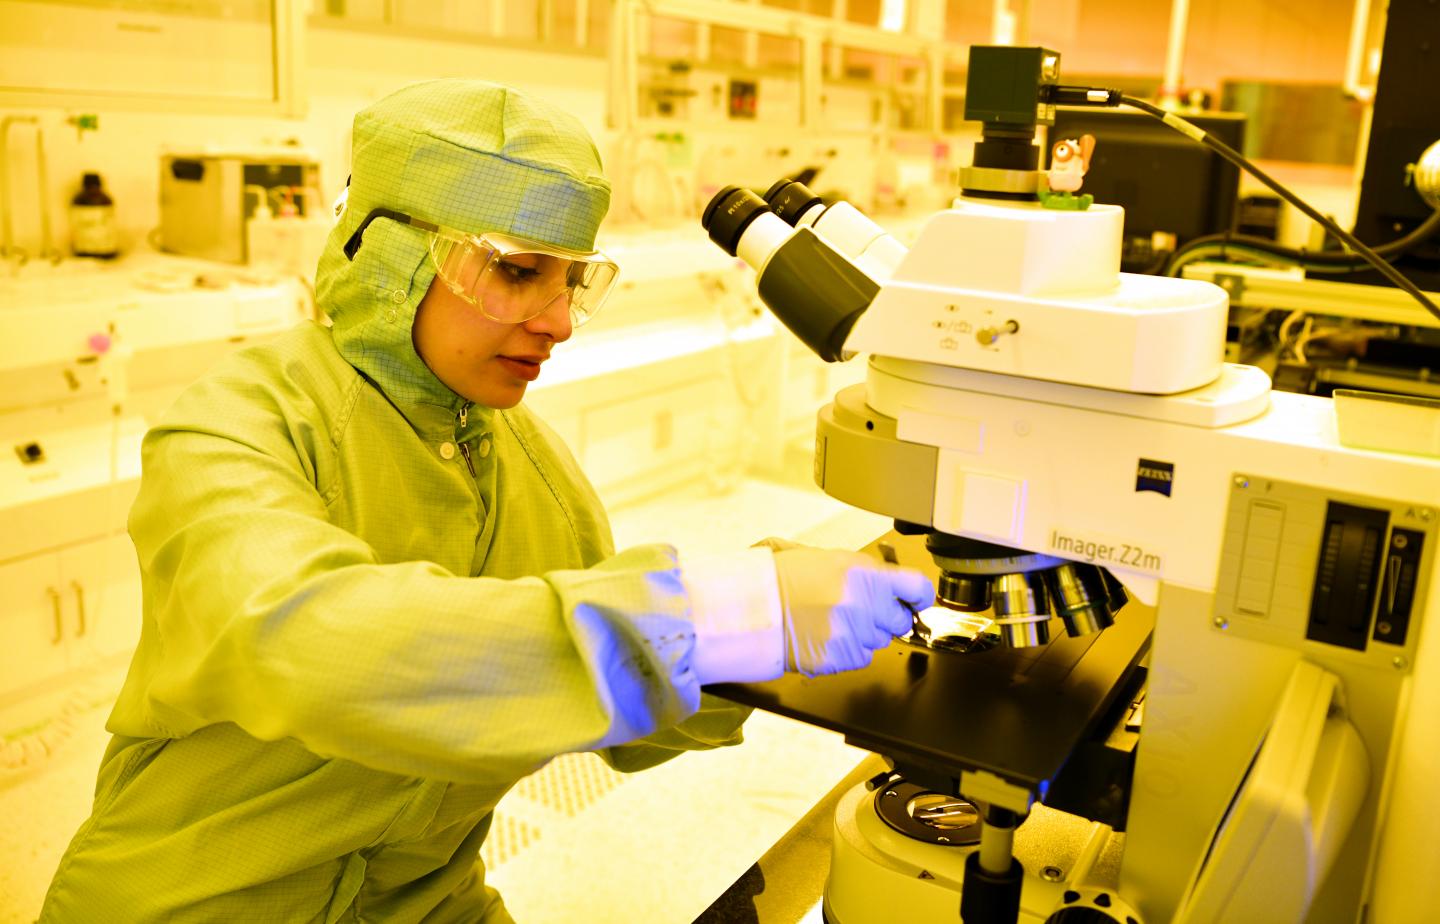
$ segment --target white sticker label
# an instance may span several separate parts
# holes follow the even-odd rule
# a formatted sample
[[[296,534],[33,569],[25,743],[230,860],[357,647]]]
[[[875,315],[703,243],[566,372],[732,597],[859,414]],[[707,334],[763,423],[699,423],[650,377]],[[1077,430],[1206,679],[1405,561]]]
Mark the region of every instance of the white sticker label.
[[[1053,529],[1050,534],[1049,551],[1056,556],[1102,566],[1112,566],[1158,577],[1163,573],[1163,555],[1158,549],[1112,537],[1057,529]]]
[[[70,213],[72,247],[78,254],[95,256],[114,255],[118,249],[113,208],[109,206],[72,206]]]

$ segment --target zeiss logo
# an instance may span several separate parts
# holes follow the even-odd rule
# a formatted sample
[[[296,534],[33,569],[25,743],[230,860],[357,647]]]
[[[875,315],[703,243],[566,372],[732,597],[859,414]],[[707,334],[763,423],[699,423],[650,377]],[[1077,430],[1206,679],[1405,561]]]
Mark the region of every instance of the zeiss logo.
[[[1138,460],[1135,492],[1152,491],[1170,497],[1174,476],[1174,464],[1142,458]]]

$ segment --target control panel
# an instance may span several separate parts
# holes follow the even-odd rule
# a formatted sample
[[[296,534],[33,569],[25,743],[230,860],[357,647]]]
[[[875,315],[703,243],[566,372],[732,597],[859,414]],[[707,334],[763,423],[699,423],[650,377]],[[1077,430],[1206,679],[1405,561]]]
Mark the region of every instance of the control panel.
[[[1233,480],[1217,585],[1216,624],[1232,631],[1280,644],[1322,646],[1318,651],[1346,651],[1396,667],[1410,663],[1421,608],[1434,568],[1438,509],[1419,500],[1366,497],[1329,491],[1313,486],[1236,474]]]

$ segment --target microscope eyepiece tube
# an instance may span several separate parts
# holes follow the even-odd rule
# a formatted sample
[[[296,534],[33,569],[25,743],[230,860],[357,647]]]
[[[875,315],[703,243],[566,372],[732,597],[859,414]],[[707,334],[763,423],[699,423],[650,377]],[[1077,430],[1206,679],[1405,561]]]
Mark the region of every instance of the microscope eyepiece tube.
[[[812,225],[834,243],[838,249],[850,256],[859,256],[874,240],[889,236],[888,232],[848,202],[841,200],[829,204],[816,217]]]
[[[714,196],[702,214],[702,222],[712,241],[732,256],[736,256],[760,273],[764,273],[772,257],[795,233],[794,229],[776,216],[765,202],[749,190],[736,187],[726,187]]]
[[[849,203],[842,200],[826,203],[805,185],[791,179],[781,179],[771,186],[764,198],[774,212],[787,223],[798,228],[809,226],[824,236],[834,248],[877,279],[889,278],[909,250],[887,231]]]
[[[810,228],[796,229],[782,245],[771,253],[757,279],[757,290],[762,300],[790,331],[827,362],[841,361],[854,355],[844,349],[844,344],[856,322],[879,293],[879,284],[860,268],[840,254]],[[748,241],[741,241],[741,250],[744,257]],[[751,227],[767,231],[759,221]],[[777,224],[788,227],[772,215]]]
[[[825,207],[822,199],[807,187],[797,181],[782,178],[770,187],[764,198],[774,212],[789,224],[797,227],[804,223],[813,223],[816,214]],[[809,221],[803,221],[808,216]]]
[[[764,273],[774,255],[794,236],[795,230],[771,213],[767,212],[756,216],[744,230],[737,244],[735,255],[760,273]]]
[[[702,222],[712,240],[732,255],[738,256],[757,271],[757,290],[761,299],[787,328],[826,361],[840,361],[852,355],[844,350],[844,343],[855,323],[879,292],[879,284],[810,228],[794,229],[773,213],[765,202],[747,190],[729,187],[716,194],[702,214]]]
[[[732,256],[737,256],[737,245],[750,224],[762,216],[773,214],[766,202],[749,190],[733,186],[729,186],[720,190],[711,200],[702,212],[701,221],[711,240]]]
[[[887,278],[892,275],[909,250],[883,228],[848,202],[836,201],[827,206],[813,218],[812,226],[844,254],[874,274]],[[808,212],[803,218],[809,222],[812,216]]]

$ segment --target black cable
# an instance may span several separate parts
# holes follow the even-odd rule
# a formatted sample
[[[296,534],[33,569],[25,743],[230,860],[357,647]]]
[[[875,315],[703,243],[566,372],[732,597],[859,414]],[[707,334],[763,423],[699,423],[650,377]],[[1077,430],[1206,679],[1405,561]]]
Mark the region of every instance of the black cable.
[[[1166,269],[1178,263],[1189,252],[1213,245],[1227,246],[1233,244],[1268,253],[1329,272],[1359,271],[1369,266],[1362,255],[1348,251],[1328,250],[1315,251],[1287,247],[1269,239],[1229,232],[1196,237],[1171,254]],[[1440,228],[1440,210],[1436,210],[1407,235],[1392,241],[1371,247],[1377,255],[1390,259],[1401,256],[1429,238]]]
[[[1147,113],[1198,142],[1210,148],[1227,161],[1248,172],[1308,217],[1320,224],[1348,247],[1367,261],[1390,282],[1411,296],[1436,318],[1440,320],[1440,309],[1413,283],[1361,241],[1316,210],[1233,149],[1191,123],[1146,101],[1120,94],[1120,102]]]
[[[1162,272],[1170,262],[1173,254],[1167,252],[1162,254],[1151,264],[1146,267],[1140,272],[1145,275],[1169,275]]]
[[[1231,240],[1223,243],[1218,241],[1194,248],[1185,247],[1178,254],[1167,257],[1164,268],[1153,274],[1177,276],[1182,268],[1195,260],[1208,259],[1211,252],[1215,252],[1219,260],[1227,262],[1232,260],[1231,254],[1246,257],[1250,262],[1271,263],[1281,262],[1287,265],[1301,266],[1308,274],[1343,275],[1369,269],[1369,265],[1363,261],[1348,263],[1309,262],[1299,258],[1287,248],[1280,248],[1255,246],[1242,240]]]

